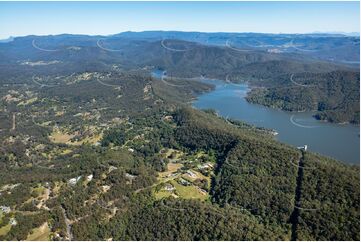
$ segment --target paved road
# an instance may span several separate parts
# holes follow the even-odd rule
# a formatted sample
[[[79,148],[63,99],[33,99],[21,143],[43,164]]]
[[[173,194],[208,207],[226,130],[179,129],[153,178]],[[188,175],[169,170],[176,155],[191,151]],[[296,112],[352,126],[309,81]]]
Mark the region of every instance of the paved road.
[[[112,49],[106,48],[102,46],[101,45],[100,43],[101,39],[99,39],[96,44],[97,44],[97,46],[103,50],[113,52],[118,52],[123,50]]]
[[[294,84],[298,86],[305,87],[315,87],[315,85],[310,85],[297,83],[297,82],[293,80],[293,78],[294,74],[292,74],[290,78],[290,81]]]
[[[227,40],[225,46],[233,50],[241,52],[248,52],[252,50],[243,49],[239,49],[231,46],[229,40]]]
[[[188,49],[176,49],[168,47],[164,44],[164,40],[165,42],[164,38],[161,42],[161,46],[166,49],[170,51],[181,52],[185,52],[190,50]]]
[[[35,42],[35,38],[34,40],[33,38],[32,45],[35,49],[41,50],[39,51],[54,52],[59,50],[57,49],[45,49],[37,46]]]

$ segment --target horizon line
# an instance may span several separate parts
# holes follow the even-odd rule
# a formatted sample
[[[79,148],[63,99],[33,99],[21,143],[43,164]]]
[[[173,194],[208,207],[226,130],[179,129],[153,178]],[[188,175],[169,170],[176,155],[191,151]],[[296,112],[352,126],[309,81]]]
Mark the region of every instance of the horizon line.
[[[119,34],[132,32],[132,33],[155,32],[172,32],[191,33],[218,34],[259,34],[282,35],[309,35],[316,34],[323,35],[321,34],[332,35],[342,35],[352,37],[360,37],[360,32],[352,31],[354,32],[334,31],[326,31],[300,32],[289,33],[283,32],[248,32],[250,31],[244,32],[236,32],[214,31],[216,32],[210,31],[197,31],[175,30],[144,30],[138,31],[128,30],[126,31],[118,32],[110,34],[102,34],[70,33],[65,33],[47,34],[43,34],[39,35],[35,34],[31,34],[15,36],[11,36],[11,35],[5,38],[1,38],[0,40],[4,40],[18,38],[22,38],[30,36],[37,36],[42,37],[51,36],[68,35],[72,35],[95,36],[110,36],[119,35]]]

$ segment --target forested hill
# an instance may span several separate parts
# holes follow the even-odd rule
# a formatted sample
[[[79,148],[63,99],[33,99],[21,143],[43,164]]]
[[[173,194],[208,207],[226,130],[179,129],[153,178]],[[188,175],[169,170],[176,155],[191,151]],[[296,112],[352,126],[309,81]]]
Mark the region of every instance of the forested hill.
[[[350,122],[358,125],[360,121],[360,109],[359,105],[360,91],[360,73],[349,71],[334,71],[326,73],[307,73],[293,74],[281,77],[280,85],[266,88],[254,88],[248,95],[247,100],[251,102],[256,103],[275,108],[278,108],[289,111],[317,111],[316,118],[338,123]]]
[[[222,206],[229,206],[255,215],[262,221],[278,226],[294,239],[303,240],[330,240],[345,239],[350,231],[355,231],[355,236],[348,239],[357,239],[359,231],[359,168],[346,166],[331,160],[306,152],[301,152],[289,147],[280,144],[270,139],[260,139],[242,129],[237,130],[233,127],[215,121],[211,114],[195,112],[191,110],[184,110],[175,115],[180,126],[176,134],[182,144],[192,149],[215,149],[221,152],[212,192],[212,201]]]

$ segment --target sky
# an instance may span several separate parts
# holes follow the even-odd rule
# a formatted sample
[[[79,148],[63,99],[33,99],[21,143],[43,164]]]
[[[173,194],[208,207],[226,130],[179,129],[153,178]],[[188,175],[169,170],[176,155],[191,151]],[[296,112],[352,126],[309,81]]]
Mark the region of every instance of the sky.
[[[360,7],[358,2],[0,2],[0,40],[10,36],[41,35],[69,33],[74,34],[107,35],[127,31],[164,30],[194,31],[207,32],[250,32],[273,33],[301,33],[324,32],[359,32],[360,26]]]

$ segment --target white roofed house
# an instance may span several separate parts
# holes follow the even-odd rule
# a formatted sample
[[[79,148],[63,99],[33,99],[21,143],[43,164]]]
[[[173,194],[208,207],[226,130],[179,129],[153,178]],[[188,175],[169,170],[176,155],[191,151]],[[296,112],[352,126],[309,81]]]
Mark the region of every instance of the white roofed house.
[[[10,207],[6,206],[0,206],[0,210],[4,213],[10,213],[11,210]]]
[[[76,185],[76,184],[81,178],[81,176],[78,177],[69,179],[68,182],[68,184],[74,186],[72,185]]]
[[[301,150],[307,151],[308,146],[306,145],[298,147],[297,148]]]
[[[93,174],[87,176],[87,181],[90,182],[93,178]]]
[[[170,184],[166,184],[164,188],[166,191],[171,191],[175,190],[175,187],[174,186]]]
[[[190,177],[195,178],[197,177],[195,173],[189,170],[188,169],[187,173]]]
[[[18,225],[17,224],[17,222],[15,218],[10,218],[9,224],[12,226]]]

